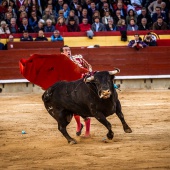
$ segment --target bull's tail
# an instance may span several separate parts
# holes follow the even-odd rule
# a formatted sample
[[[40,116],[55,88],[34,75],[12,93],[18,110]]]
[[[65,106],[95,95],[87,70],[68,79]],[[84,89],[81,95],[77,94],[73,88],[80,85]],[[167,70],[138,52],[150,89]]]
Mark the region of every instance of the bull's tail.
[[[57,83],[47,89],[42,96],[42,100],[45,102],[49,102],[54,91],[58,85]]]
[[[55,88],[51,87],[47,89],[42,96],[42,100],[45,102],[49,102],[53,93],[54,89]]]
[[[2,88],[0,88],[0,94],[2,92]]]

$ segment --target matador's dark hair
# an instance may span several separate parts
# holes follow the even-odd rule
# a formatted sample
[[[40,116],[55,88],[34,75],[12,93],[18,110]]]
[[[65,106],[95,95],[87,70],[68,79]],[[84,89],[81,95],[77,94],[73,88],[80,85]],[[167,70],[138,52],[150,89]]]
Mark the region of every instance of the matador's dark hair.
[[[63,48],[66,47],[70,47],[68,45],[64,45],[64,46],[60,48],[60,52],[63,52]]]

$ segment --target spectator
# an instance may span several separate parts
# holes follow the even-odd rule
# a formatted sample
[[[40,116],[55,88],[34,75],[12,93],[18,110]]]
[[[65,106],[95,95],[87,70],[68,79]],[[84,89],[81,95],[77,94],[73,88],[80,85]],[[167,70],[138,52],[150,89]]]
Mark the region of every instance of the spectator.
[[[151,15],[153,15],[153,13],[157,12],[155,11],[156,7],[161,7],[161,4],[162,0],[156,0],[152,2],[148,7],[148,9]]]
[[[99,17],[100,22],[102,22],[101,19],[100,13],[97,9],[96,12],[95,10],[92,18],[92,24],[94,21],[95,17]]]
[[[18,9],[23,5],[24,5],[24,0],[16,0],[16,5]]]
[[[69,24],[68,22],[67,28],[68,32],[80,32],[80,28],[79,27],[73,17],[72,19],[70,16],[69,20]]]
[[[40,17],[38,17],[35,11],[32,11],[31,13],[31,17],[29,19],[29,24],[32,28],[33,30],[34,28],[35,27],[39,24],[38,23],[39,19],[40,21]]]
[[[8,42],[14,42],[14,38],[13,35],[9,35]]]
[[[116,25],[114,24],[114,20],[110,18],[109,20],[108,18],[108,24],[105,25],[107,31],[116,31]]]
[[[31,37],[26,29],[25,31],[24,29],[23,34],[20,38],[20,41],[33,41],[32,35]]]
[[[58,13],[58,15],[57,20],[58,18],[59,17],[64,17],[64,11],[63,10],[59,10]]]
[[[80,23],[79,26],[81,32],[85,32],[91,29],[91,24],[88,23],[88,19],[87,18],[83,18],[81,25]]]
[[[45,13],[42,17],[42,18],[46,23],[47,19],[48,19],[52,20],[52,24],[55,24],[55,16],[54,15],[50,15],[50,9],[46,8],[45,11]]]
[[[15,3],[14,0],[9,0],[9,6],[11,6],[14,12],[17,14],[17,8]]]
[[[134,19],[131,19],[130,22],[131,23],[127,25],[127,31],[134,31],[138,30],[138,26],[136,24]]]
[[[120,19],[117,24],[117,31],[126,31],[127,29],[127,27],[124,19]]]
[[[5,50],[5,46],[1,41],[0,44],[0,50]]]
[[[156,46],[157,45],[156,41],[153,37],[151,33],[150,32],[148,33],[147,34],[144,38],[144,43],[148,45],[149,46]]]
[[[48,19],[46,21],[46,26],[44,28],[44,32],[54,32],[55,28],[54,24],[53,26],[52,24],[52,20]]]
[[[58,10],[63,10],[64,0],[58,0],[56,3],[56,4],[55,8],[57,13],[60,11]]]
[[[48,3],[47,8],[50,12],[50,15],[54,16],[56,19],[57,15],[57,14],[55,10],[53,10],[53,5]],[[45,13],[42,14],[45,15]]]
[[[110,8],[109,3],[105,2],[104,1],[102,8],[100,9],[99,10],[101,17],[104,17],[104,13],[107,11],[109,11],[109,12],[112,17],[113,13],[113,10]]]
[[[106,31],[105,26],[105,25],[100,22],[99,17],[95,17],[94,22],[91,27],[91,28],[93,32]]]
[[[22,24],[23,17],[24,18],[28,19],[26,11],[22,11],[20,14],[19,18],[17,19],[18,21],[17,22],[18,26],[21,26]]]
[[[61,36],[59,31],[57,30],[56,29],[51,37],[51,41],[54,42],[59,41],[63,41],[63,37]]]
[[[127,11],[129,11],[129,9],[132,9],[137,12],[135,13],[138,15],[142,14],[141,13],[142,5],[142,1],[138,0],[130,0],[131,4],[130,6],[130,4],[126,7],[128,8]]]
[[[75,11],[76,15],[77,13],[77,6],[79,5],[78,0],[72,0],[72,1],[69,6],[71,10]]]
[[[139,35],[140,34],[135,34],[134,36],[134,40],[131,40],[128,45],[128,47],[135,48],[136,50],[140,50],[138,49],[143,48],[147,46],[142,40]]]
[[[10,21],[12,17],[12,14],[8,12],[6,13],[5,14],[5,20],[7,25],[9,26],[10,25]]]
[[[168,17],[169,13],[170,8],[169,10],[166,6],[166,4],[167,3],[163,2],[161,4],[161,13],[165,14],[166,18],[165,22],[168,23],[168,19],[169,15]],[[170,4],[170,1],[169,2]]]
[[[42,18],[42,14],[41,13],[37,7],[36,5],[32,5],[29,7],[28,16],[31,17],[31,13],[34,12],[35,12],[37,17],[40,18]]]
[[[137,20],[137,25],[141,24],[141,22],[142,18],[146,18],[147,19],[147,23],[149,26],[150,28],[152,25],[152,19],[150,15],[150,13],[149,15],[145,7],[143,7],[141,11],[141,13],[142,14],[138,15]]]
[[[89,23],[92,23],[92,19],[91,18],[88,14],[88,10],[87,9],[83,9],[82,12],[82,14],[79,18],[79,23],[82,23],[83,18],[87,18]]]
[[[84,0],[84,2],[82,6],[83,9],[87,9],[88,10],[90,8],[91,0]]]
[[[162,18],[166,23],[166,17],[165,13],[162,13],[161,11],[161,7],[156,7],[155,11],[157,12],[153,13],[152,17],[152,21],[153,23],[156,22],[158,17],[162,17]]]
[[[92,18],[94,13],[97,9],[95,2],[92,1],[90,4],[90,8],[88,8],[88,14],[92,20]]]
[[[121,12],[118,8],[115,13],[114,19],[114,23],[117,24],[120,19],[125,19],[125,17],[121,15]]]
[[[64,17],[59,17],[57,20],[57,22],[55,26],[55,29],[60,31],[61,32],[68,32],[67,27],[65,23],[65,21]]]
[[[35,27],[34,28],[34,32],[36,33],[40,32],[38,31],[40,30],[44,31],[44,23],[45,23],[43,19],[41,19],[38,21],[38,25]]]
[[[7,11],[7,1],[5,0],[3,0],[0,5],[0,14],[4,16]]]
[[[66,25],[68,25],[70,18],[74,18],[75,21],[78,26],[79,24],[79,19],[77,15],[76,17],[74,10],[70,10],[70,12],[68,18],[66,20]]]
[[[65,19],[67,19],[69,15],[70,9],[67,3],[64,3],[63,6],[63,10],[64,14],[63,14]]]
[[[162,17],[158,17],[157,21],[153,24],[153,30],[167,30],[168,28],[167,23],[163,21]]]
[[[12,6],[8,6],[8,13],[11,13],[12,17],[13,18],[17,18],[16,12],[15,11]]]
[[[40,30],[38,31],[38,35],[35,39],[35,41],[48,41],[48,40],[44,35],[44,31]]]
[[[24,14],[22,14],[23,16],[25,14],[27,18],[27,14],[25,8],[25,6],[23,5],[18,9],[17,14],[17,24],[19,25],[21,21],[22,21],[22,18],[20,22],[19,18],[21,17],[21,11],[22,12],[26,12]]]
[[[10,24],[9,27],[11,33],[18,33],[19,32],[18,27],[16,23],[16,18],[11,18]]]
[[[112,18],[109,11],[105,11],[104,14],[104,16],[102,18],[102,23],[106,25],[107,23],[108,25],[108,20],[111,19],[113,20],[113,16]]]
[[[22,33],[24,33],[22,32],[26,30],[30,33],[34,32],[33,31],[32,28],[28,23],[28,19],[27,18],[23,18],[22,21],[22,23],[20,27],[19,28],[19,32]]]
[[[0,34],[10,34],[10,31],[8,26],[5,21],[1,21],[0,32]]]
[[[147,23],[147,19],[146,18],[142,18],[141,21],[141,23],[139,25],[138,30],[149,30],[149,25]]]
[[[136,15],[134,10],[132,9],[131,8],[128,12],[128,15],[126,17],[126,23],[129,24],[131,19],[134,19],[136,24],[137,22],[137,15]]]
[[[123,2],[118,1],[114,8],[114,12],[115,11],[119,10],[120,11],[120,15],[124,17],[125,19],[127,14],[126,10],[127,12],[127,8],[123,3]],[[115,13],[115,15],[116,15],[116,14]]]

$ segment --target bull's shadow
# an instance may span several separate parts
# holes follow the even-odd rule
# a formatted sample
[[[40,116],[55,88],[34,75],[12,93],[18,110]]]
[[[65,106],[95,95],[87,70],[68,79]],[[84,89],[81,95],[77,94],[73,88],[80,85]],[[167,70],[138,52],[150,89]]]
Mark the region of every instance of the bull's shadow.
[[[120,71],[117,69],[113,71],[103,71],[94,73],[94,75],[90,75],[76,81],[68,82],[64,81],[58,82],[45,91],[42,97],[45,107],[49,113],[58,123],[58,128],[59,130],[71,144],[77,143],[76,140],[70,137],[66,129],[66,127],[70,122],[74,114],[78,114],[83,118],[90,117],[94,117],[108,129],[107,138],[111,140],[113,138],[114,134],[112,130],[111,124],[107,121],[106,117],[115,113],[116,113],[122,123],[124,131],[127,133],[131,133],[132,131],[130,127],[127,124],[124,118],[123,114],[121,110],[121,105],[116,91],[113,86],[114,75]]]

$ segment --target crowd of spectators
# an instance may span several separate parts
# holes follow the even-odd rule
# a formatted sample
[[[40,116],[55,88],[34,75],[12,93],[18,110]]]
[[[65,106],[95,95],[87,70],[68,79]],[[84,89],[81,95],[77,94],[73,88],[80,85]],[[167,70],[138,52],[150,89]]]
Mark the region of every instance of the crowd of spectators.
[[[5,33],[9,34],[18,33],[38,33],[39,36],[45,32],[50,32],[54,33],[57,29],[60,32],[74,32],[87,31],[91,29],[93,32],[104,31],[122,31],[149,30],[166,30],[170,28],[170,0],[0,0],[0,35]],[[55,40],[54,36],[52,40]]]

